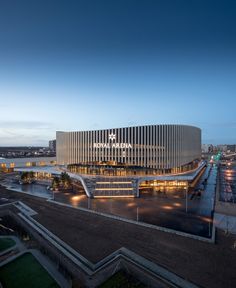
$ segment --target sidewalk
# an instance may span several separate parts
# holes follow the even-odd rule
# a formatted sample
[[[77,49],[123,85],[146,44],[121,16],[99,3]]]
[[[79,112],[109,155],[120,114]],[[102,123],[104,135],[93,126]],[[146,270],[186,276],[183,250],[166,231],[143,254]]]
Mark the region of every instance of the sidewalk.
[[[214,224],[215,224],[217,228],[221,229],[233,234],[236,234],[236,217],[234,216],[230,216],[223,214],[215,213],[214,216]]]

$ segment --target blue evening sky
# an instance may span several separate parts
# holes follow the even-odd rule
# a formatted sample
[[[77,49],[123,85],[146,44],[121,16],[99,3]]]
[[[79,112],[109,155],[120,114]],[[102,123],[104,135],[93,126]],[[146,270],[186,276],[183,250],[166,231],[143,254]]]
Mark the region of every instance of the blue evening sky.
[[[43,0],[0,0],[0,146],[9,145],[47,145],[48,140],[55,138],[55,130],[80,130],[121,127],[148,124],[189,124],[202,128],[203,143],[221,144],[226,143],[236,143],[236,0],[210,0],[92,0],[77,1]]]

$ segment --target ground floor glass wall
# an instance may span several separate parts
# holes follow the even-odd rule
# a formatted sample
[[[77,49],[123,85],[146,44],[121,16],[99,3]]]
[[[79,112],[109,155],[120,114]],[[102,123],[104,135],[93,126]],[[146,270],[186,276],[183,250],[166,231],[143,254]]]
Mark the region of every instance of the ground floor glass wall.
[[[162,175],[175,174],[187,172],[192,170],[198,167],[198,161],[194,161],[194,162],[184,165],[184,166],[167,169],[152,169],[134,166],[114,165],[109,165],[108,163],[98,164],[97,163],[91,164],[93,163],[87,164],[72,164],[67,167],[70,172],[74,173],[92,175],[115,176],[135,176],[158,175]]]

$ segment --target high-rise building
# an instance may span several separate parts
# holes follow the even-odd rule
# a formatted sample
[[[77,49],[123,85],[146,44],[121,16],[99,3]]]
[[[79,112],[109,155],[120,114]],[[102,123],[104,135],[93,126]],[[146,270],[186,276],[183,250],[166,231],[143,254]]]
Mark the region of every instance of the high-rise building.
[[[49,143],[49,149],[54,152],[56,151],[56,140],[50,140]]]

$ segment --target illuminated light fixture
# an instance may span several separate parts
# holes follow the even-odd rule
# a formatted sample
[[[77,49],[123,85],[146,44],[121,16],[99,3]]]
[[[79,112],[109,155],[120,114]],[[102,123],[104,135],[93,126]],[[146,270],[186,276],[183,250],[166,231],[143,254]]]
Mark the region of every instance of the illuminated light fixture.
[[[136,205],[136,204],[132,202],[133,203],[129,203],[128,202],[127,207],[135,207]]]
[[[172,210],[174,208],[168,205],[166,205],[161,207],[166,210]]]
[[[96,184],[132,184],[132,182],[130,181],[125,181],[121,182],[123,181],[120,182],[116,181],[118,182],[112,181],[110,182],[96,182]]]
[[[201,217],[202,220],[206,222],[211,223],[212,221],[212,219],[205,217]]]
[[[95,198],[135,198],[135,196],[133,195],[109,195],[111,196],[106,195],[104,196],[92,196]]]
[[[83,196],[85,195],[78,195],[74,196],[71,198],[73,201],[77,201],[85,197]]]
[[[109,190],[120,191],[126,190],[130,190],[130,191],[134,189],[132,188],[126,188],[118,187],[120,188],[116,187],[118,188],[95,188],[95,190],[102,191],[103,190],[107,190],[105,191]]]
[[[110,134],[109,135],[109,140],[114,141],[112,140],[116,140],[116,135],[112,133]]]
[[[173,205],[177,207],[180,207],[182,205],[179,203],[174,203]]]

